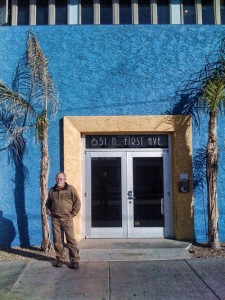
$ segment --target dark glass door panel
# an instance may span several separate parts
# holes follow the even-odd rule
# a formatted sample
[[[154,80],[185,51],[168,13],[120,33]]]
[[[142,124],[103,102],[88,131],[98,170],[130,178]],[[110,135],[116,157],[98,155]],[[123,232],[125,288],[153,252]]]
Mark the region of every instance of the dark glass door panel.
[[[96,157],[91,159],[91,200],[92,198],[91,207],[92,216],[91,219],[92,227],[122,227],[122,196],[121,173],[121,157]]]
[[[133,157],[133,175],[134,201],[134,227],[164,227],[164,216],[161,210],[161,204],[163,197],[163,157]]]

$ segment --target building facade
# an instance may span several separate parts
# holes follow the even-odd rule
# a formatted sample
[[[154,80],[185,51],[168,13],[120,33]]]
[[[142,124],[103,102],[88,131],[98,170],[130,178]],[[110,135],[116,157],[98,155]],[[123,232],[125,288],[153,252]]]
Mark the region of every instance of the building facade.
[[[80,24],[98,25],[123,24],[225,24],[225,4],[223,0],[132,0],[46,0],[0,0],[1,13],[0,16],[1,25],[45,25]]]
[[[208,118],[200,109],[197,113],[201,122],[195,124],[192,113],[187,114],[182,97],[176,98],[181,86],[200,71],[206,63],[206,57],[218,48],[224,35],[223,18],[224,6],[223,1],[96,1],[14,1],[0,1],[0,18],[1,22],[0,33],[0,79],[11,86],[15,75],[15,71],[26,50],[26,34],[30,29],[34,32],[44,53],[48,59],[51,74],[59,95],[59,111],[55,119],[51,120],[49,129],[50,171],[49,187],[53,185],[55,174],[60,170],[65,170],[69,182],[77,187],[82,203],[81,212],[74,222],[77,238],[149,238],[160,237],[203,242],[207,240],[207,197],[204,162],[204,151],[207,140]],[[1,122],[1,147],[0,156],[2,168],[0,177],[1,189],[0,207],[2,224],[0,231],[2,244],[21,245],[39,245],[41,240],[40,199],[39,192],[39,170],[40,150],[31,131],[26,132],[27,150],[19,167],[10,157],[4,137],[4,122]],[[218,126],[220,155],[218,191],[219,213],[219,233],[221,242],[225,240],[225,211],[223,182],[224,178],[224,118],[220,116]]]

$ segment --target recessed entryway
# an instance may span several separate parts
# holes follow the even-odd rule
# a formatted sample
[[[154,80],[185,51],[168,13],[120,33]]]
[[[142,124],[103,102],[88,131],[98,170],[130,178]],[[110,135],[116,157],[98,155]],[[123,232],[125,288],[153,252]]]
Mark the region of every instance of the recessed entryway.
[[[154,237],[154,231],[160,230],[163,237],[168,236],[173,232],[174,238],[178,240],[192,240],[194,235],[193,222],[192,149],[192,137],[191,116],[167,116],[164,115],[160,116],[72,116],[63,118],[63,145],[61,158],[63,163],[63,168],[67,175],[68,182],[72,184],[76,187],[81,198],[81,211],[74,221],[74,226],[77,240],[90,236],[101,229],[99,222],[105,222],[99,218],[92,219],[92,207],[88,210],[87,206],[92,204],[92,200],[86,197],[86,193],[90,193],[87,187],[87,179],[91,182],[91,174],[88,174],[86,165],[84,136],[91,135],[101,135],[105,136],[120,135],[126,136],[133,135],[167,135],[171,137],[171,144],[169,149],[161,147],[161,150],[157,149],[159,157],[148,157],[152,154],[138,153],[139,152],[153,152],[156,150],[144,149],[104,149],[86,152],[96,152],[101,151],[107,153],[112,152],[108,158],[113,162],[119,171],[119,164],[121,164],[120,174],[121,178],[117,176],[121,182],[121,203],[122,211],[119,216],[122,223],[122,237],[128,237],[145,236],[145,231],[151,232],[151,237]],[[142,199],[136,207],[134,201],[135,193],[140,197],[139,191],[134,186],[137,170],[144,161],[149,170],[158,164],[163,172],[163,197],[161,197],[162,193],[159,188],[159,195],[156,206],[158,212],[161,211],[158,215],[158,221],[154,220],[155,216],[151,216],[150,209],[147,215],[143,208],[147,201]],[[184,178],[188,182],[189,188],[185,192],[179,189],[180,180]],[[128,139],[123,142],[135,145],[142,143],[141,139]],[[168,164],[170,165],[168,178],[165,179],[164,175],[167,169],[166,156],[168,157]],[[102,163],[108,157],[100,156],[96,156],[96,161],[102,159]],[[167,185],[166,181],[167,179],[172,187],[167,191]],[[166,203],[172,203],[167,213]],[[157,227],[153,228],[153,220],[158,223]],[[112,218],[111,222],[119,222],[119,219]],[[111,227],[112,231],[117,231],[118,227]],[[93,168],[98,168],[98,161]],[[169,196],[172,201],[165,201]],[[101,200],[95,200],[95,205]],[[93,213],[97,213],[94,208],[93,204]],[[88,169],[91,173],[91,164]],[[156,176],[162,176],[159,172]],[[110,229],[107,236],[110,237]],[[111,146],[114,146],[114,139]],[[100,141],[104,144],[105,140]],[[166,154],[168,149],[169,156]],[[89,182],[89,190],[91,185]],[[102,210],[104,206],[102,202]]]

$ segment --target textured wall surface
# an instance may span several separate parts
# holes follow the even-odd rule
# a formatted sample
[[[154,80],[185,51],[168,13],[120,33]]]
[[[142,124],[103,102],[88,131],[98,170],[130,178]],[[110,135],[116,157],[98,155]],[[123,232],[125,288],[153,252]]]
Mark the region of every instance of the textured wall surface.
[[[0,79],[11,85],[16,67],[26,50],[26,32],[31,28],[36,35],[42,49],[49,61],[49,67],[59,94],[60,106],[58,116],[50,122],[49,143],[51,161],[49,186],[53,185],[55,173],[60,169],[60,119],[64,116],[138,115],[156,115],[172,113],[182,114],[182,110],[177,110],[174,101],[174,97],[181,84],[199,71],[205,65],[205,58],[211,51],[215,50],[224,34],[224,26],[218,26],[150,25],[144,26],[99,26],[72,26],[0,27]],[[39,145],[35,145],[34,133],[29,131],[26,135],[27,149],[23,161],[24,166],[17,166],[9,159],[7,151],[0,152],[1,169],[0,178],[1,189],[0,198],[1,224],[10,230],[11,234],[7,242],[13,245],[26,244],[39,245],[41,240],[40,208],[39,191],[39,162],[40,156]],[[194,210],[195,234],[197,241],[204,241],[206,237],[207,216],[206,211],[206,202],[207,198],[204,178],[197,167],[198,162],[206,143],[207,137],[207,117],[202,115],[200,128],[193,126],[193,148],[194,176],[196,180],[194,199]],[[225,236],[224,145],[224,121],[221,117],[218,125],[220,150],[219,183],[218,187],[220,240],[225,240]],[[5,230],[0,229],[0,233],[3,238]]]

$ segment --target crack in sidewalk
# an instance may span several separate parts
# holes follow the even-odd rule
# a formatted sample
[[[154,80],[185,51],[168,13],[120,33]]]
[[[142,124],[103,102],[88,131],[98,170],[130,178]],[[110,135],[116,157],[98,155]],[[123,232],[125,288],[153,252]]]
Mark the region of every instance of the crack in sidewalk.
[[[189,267],[197,276],[205,285],[205,287],[206,285],[208,289],[214,294],[217,299],[222,300],[214,291],[205,281],[197,272],[189,263],[188,260],[184,259],[186,260],[184,260]]]
[[[6,294],[2,297],[4,298],[0,298],[3,300],[12,299],[7,297],[11,296],[9,295],[11,290],[12,290],[15,285],[16,284],[23,273],[27,268],[28,266],[31,262],[30,261],[26,263],[26,264],[21,270],[18,274],[14,281],[9,287],[6,292]]]

